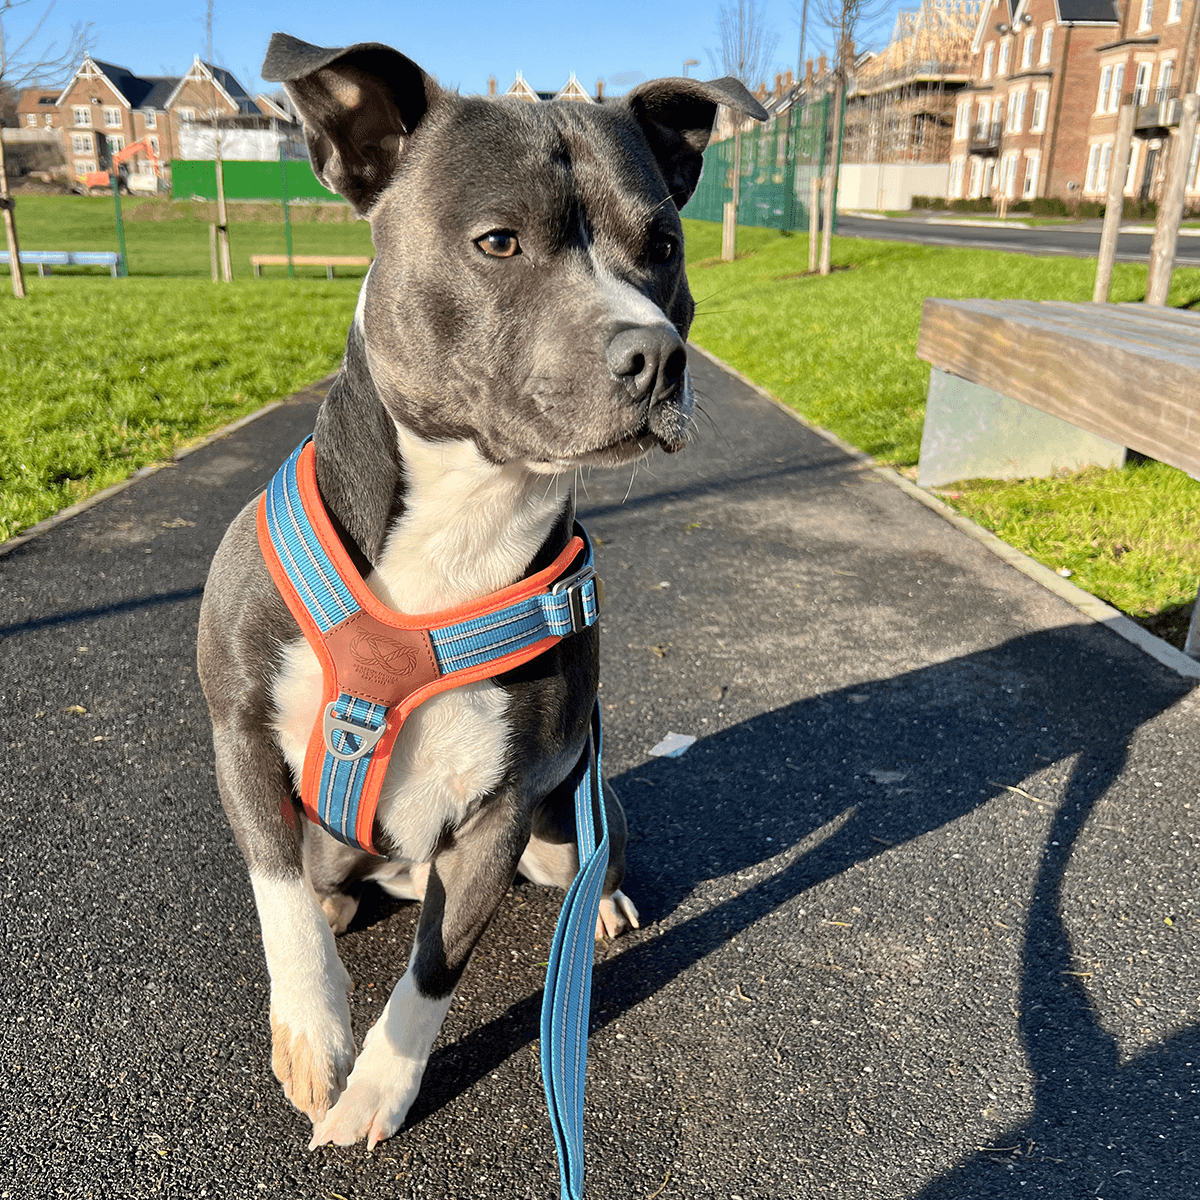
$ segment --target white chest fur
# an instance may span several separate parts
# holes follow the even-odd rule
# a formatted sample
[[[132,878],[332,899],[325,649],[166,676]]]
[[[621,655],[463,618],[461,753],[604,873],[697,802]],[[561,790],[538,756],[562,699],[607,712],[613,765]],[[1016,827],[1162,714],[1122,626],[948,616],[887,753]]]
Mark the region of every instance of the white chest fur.
[[[557,480],[529,472],[518,465],[498,467],[484,461],[470,442],[426,442],[398,428],[398,440],[405,467],[405,511],[388,535],[377,567],[366,582],[377,598],[393,610],[414,614],[436,611],[474,600],[516,581],[548,535],[566,500],[555,495]],[[448,690],[423,703],[410,715],[396,742],[381,793],[378,815],[404,860],[427,862],[444,828],[457,826],[500,780],[509,733],[506,694],[487,680]],[[280,743],[296,781],[301,777],[306,747],[320,708],[322,685],[320,665],[306,641],[299,639],[283,647],[280,672],[273,687]]]

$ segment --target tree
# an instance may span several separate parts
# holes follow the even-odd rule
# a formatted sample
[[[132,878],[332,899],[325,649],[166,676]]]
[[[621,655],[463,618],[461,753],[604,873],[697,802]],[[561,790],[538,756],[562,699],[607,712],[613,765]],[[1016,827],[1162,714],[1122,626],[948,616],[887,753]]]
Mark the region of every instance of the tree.
[[[767,77],[773,64],[778,35],[766,27],[764,10],[757,0],[735,0],[729,6],[721,5],[718,14],[719,53],[708,51],[713,67],[724,75],[737,77],[749,90]],[[741,136],[744,117],[735,111],[732,115],[734,132],[734,162],[732,188],[732,210],[735,227],[740,193]],[[731,244],[727,256],[723,245],[723,256],[734,258],[734,248]]]
[[[42,30],[54,6],[54,0],[50,0],[28,34],[14,45],[10,46],[6,34],[6,22],[16,10],[28,7],[35,0],[0,0],[0,88],[17,97],[22,89],[39,84],[50,86],[62,83],[91,46],[90,25],[78,24],[72,27],[67,45],[61,49],[55,42],[42,42]],[[15,201],[9,192],[3,140],[0,136],[0,213],[3,217],[14,297],[25,298],[25,289],[14,211]]]
[[[847,87],[854,65],[856,39],[890,7],[889,0],[818,0],[818,14],[833,37],[835,50],[833,64],[833,112],[832,149],[824,186],[822,210],[822,237],[819,273],[824,276],[831,273],[831,240],[836,182],[839,163],[843,116]]]

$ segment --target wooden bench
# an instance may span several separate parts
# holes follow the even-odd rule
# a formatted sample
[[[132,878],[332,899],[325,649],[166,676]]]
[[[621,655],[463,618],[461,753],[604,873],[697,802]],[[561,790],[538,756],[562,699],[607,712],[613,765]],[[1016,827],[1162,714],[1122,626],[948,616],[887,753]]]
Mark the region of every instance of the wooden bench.
[[[292,255],[291,263],[298,266],[325,266],[327,279],[334,279],[334,268],[341,266],[369,266],[373,260],[368,256],[330,256]],[[287,255],[251,255],[251,261],[255,277],[260,277],[262,266],[286,266],[289,260]]]
[[[1043,476],[1088,465],[1122,465],[1127,447],[1200,478],[1200,314],[1152,305],[929,299],[924,306],[916,354],[933,365],[917,476],[919,485],[934,487],[969,478],[1007,479]],[[1193,619],[1186,652],[1200,658],[1200,612]]]
[[[118,277],[121,260],[117,252],[107,251],[52,252],[48,251],[20,251],[20,260],[23,265],[37,265],[39,276],[51,275],[54,267],[77,266],[107,266],[113,278]],[[8,251],[0,251],[0,265],[8,266],[10,262],[10,255]]]

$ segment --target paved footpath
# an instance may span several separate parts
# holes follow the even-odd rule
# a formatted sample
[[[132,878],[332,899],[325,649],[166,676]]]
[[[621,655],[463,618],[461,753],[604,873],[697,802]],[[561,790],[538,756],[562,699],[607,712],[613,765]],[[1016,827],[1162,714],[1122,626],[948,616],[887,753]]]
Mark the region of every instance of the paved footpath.
[[[643,930],[598,952],[588,1107],[589,1196],[601,1200],[1026,1197],[1191,1200],[1200,1193],[1200,858],[1200,700],[1185,681],[1001,562],[957,529],[695,354],[705,416],[693,447],[619,474],[591,474],[580,496],[605,583],[603,692],[607,761],[634,826],[628,889],[646,918]],[[192,644],[205,568],[226,524],[312,424],[312,397],[282,407],[0,558],[0,683],[4,987],[0,988],[0,1197],[550,1198],[558,1186],[537,1067],[536,1012],[557,897],[532,885],[516,886],[464,979],[408,1126],[369,1157],[361,1146],[306,1152],[307,1123],[288,1107],[270,1072],[265,973],[247,877],[219,807]],[[351,999],[359,1037],[379,1010],[406,957],[414,906],[375,897],[340,944],[358,988]],[[681,758],[650,758],[646,751],[670,731],[700,737]]]

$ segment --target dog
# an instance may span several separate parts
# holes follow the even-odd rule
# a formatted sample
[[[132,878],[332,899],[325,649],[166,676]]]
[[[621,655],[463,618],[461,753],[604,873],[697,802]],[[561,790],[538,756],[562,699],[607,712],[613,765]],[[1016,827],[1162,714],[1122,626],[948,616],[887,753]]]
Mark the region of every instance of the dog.
[[[363,285],[340,372],[318,412],[313,437],[317,485],[337,538],[379,602],[396,613],[434,613],[468,604],[546,569],[569,544],[574,516],[572,490],[557,483],[585,466],[616,466],[686,445],[694,405],[684,344],[695,308],[685,279],[680,209],[693,192],[719,104],[763,120],[765,112],[736,79],[651,81],[604,105],[465,97],[444,89],[411,60],[381,43],[326,50],[276,33],[263,66],[264,78],[282,82],[302,117],[314,172],[370,222],[376,254]],[[263,561],[253,502],[232,522],[211,565],[200,617],[198,664],[212,721],[219,795],[249,870],[269,973],[273,1069],[288,1098],[314,1125],[310,1147],[366,1140],[368,1150],[402,1126],[467,959],[518,872],[538,884],[568,888],[579,865],[569,776],[584,751],[598,684],[598,638],[594,624],[567,636],[527,664],[435,694],[412,710],[396,738],[371,828],[373,853],[344,844],[304,817],[298,796],[307,744],[321,711],[322,669]],[[335,947],[367,881],[422,905],[410,961],[356,1059],[347,996],[350,980]],[[603,793],[612,844],[596,935],[615,936],[639,923],[636,906],[622,891],[626,818],[607,784]]]

